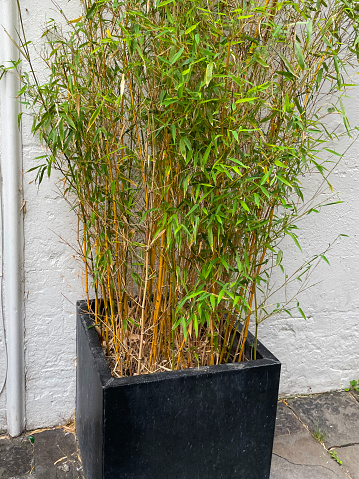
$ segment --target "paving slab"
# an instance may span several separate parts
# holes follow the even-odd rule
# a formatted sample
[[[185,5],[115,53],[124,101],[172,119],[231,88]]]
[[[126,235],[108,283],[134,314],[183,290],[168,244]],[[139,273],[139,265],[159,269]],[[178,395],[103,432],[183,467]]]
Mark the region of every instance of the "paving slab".
[[[359,479],[359,445],[355,445],[332,449],[337,451],[337,455],[339,459],[343,462],[343,467],[348,473],[351,479]]]
[[[30,473],[33,468],[33,461],[34,447],[28,437],[19,437],[11,440],[7,438],[0,439],[0,479],[7,479],[11,477],[24,476]]]
[[[71,432],[58,428],[50,430],[34,431],[31,435],[28,433],[18,438],[12,439],[8,437],[0,440],[0,479],[84,479],[81,463],[79,457],[79,453],[75,437]]]
[[[328,449],[335,447],[340,447],[352,444],[359,443],[359,403],[349,392],[334,392],[292,399],[287,401],[290,407],[309,428],[312,432],[316,431],[325,434],[323,442]]]
[[[64,478],[71,479],[77,479],[81,478],[81,466],[79,460],[75,435],[60,429],[48,430],[38,433],[33,434],[34,442],[34,459],[36,479],[60,479]]]
[[[359,391],[353,390],[351,390],[350,393],[359,403]]]
[[[273,450],[271,474],[270,479],[349,479],[345,472],[330,456],[320,443],[316,441],[302,423],[298,420],[290,409],[283,403],[278,403],[276,429]]]

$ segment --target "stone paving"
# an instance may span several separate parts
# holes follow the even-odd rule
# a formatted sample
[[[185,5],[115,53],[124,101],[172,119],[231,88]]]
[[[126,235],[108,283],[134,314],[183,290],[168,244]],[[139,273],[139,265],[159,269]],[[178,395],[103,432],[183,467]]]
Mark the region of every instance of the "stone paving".
[[[270,479],[359,479],[359,395],[353,391],[348,392],[335,392],[294,398],[281,401],[278,405],[275,439],[273,449],[272,466]]]
[[[0,479],[84,479],[75,437],[73,433],[61,428],[46,430],[38,432],[27,433],[18,438],[10,439],[7,437],[0,438]]]
[[[276,428],[273,452],[272,467],[270,479],[359,479],[359,394],[354,391],[346,392],[341,391],[281,400],[278,405]],[[0,437],[0,479],[84,479],[75,437],[72,428],[57,428],[29,433],[15,439],[10,439],[6,436]],[[240,477],[227,479],[245,479]]]

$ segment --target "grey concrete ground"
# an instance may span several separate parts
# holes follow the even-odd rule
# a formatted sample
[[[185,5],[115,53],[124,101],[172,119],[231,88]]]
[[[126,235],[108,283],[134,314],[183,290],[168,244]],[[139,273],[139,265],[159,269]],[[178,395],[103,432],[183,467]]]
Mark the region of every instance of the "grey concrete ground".
[[[280,401],[278,407],[271,473],[270,479],[359,479],[359,393],[352,392],[338,392],[294,398]],[[0,437],[0,479],[84,479],[75,437],[69,428],[59,428],[25,434],[21,437],[12,440],[5,436]]]

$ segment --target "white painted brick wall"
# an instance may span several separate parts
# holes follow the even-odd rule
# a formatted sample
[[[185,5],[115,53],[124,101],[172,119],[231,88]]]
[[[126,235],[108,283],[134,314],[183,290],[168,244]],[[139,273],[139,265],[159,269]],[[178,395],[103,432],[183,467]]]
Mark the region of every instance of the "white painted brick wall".
[[[39,190],[35,184],[30,182],[33,178],[33,173],[24,173],[24,195],[26,202],[25,229],[25,306],[26,313],[25,349],[26,378],[26,429],[63,423],[74,415],[75,405],[75,301],[82,296],[81,282],[78,276],[78,266],[72,257],[74,252],[66,243],[75,244],[77,223],[67,204],[61,196],[56,183],[57,175],[53,175],[50,180],[45,179]],[[29,39],[38,39],[46,21],[58,16],[51,1],[27,0],[21,2],[25,29]],[[31,121],[25,119],[23,123],[23,159],[25,172],[34,166],[34,158],[44,153],[39,144],[31,135]],[[59,4],[70,18],[77,18],[79,14],[79,2],[62,0]]]
[[[260,338],[283,363],[281,386],[281,394],[290,394],[326,391],[346,386],[351,378],[359,378],[359,252],[358,222],[359,218],[359,140],[351,149],[333,175],[332,182],[336,191],[340,191],[345,204],[325,209],[320,216],[311,215],[302,225],[301,240],[304,252],[302,256],[290,242],[286,244],[284,263],[289,271],[310,255],[321,252],[339,233],[349,234],[350,238],[341,238],[328,254],[331,266],[322,262],[315,272],[312,281],[320,284],[301,296],[301,305],[308,317],[307,322],[300,317],[270,320],[260,329]],[[33,159],[42,152],[39,142],[31,136],[29,119],[24,118],[23,127],[24,194],[26,202],[25,229],[25,305],[26,413],[28,429],[63,423],[73,415],[75,407],[75,327],[74,306],[76,299],[83,297],[82,286],[73,252],[66,242],[74,244],[76,221],[67,204],[57,192],[56,174],[49,180],[45,179],[38,192],[35,183],[30,183],[33,177],[27,170],[34,165]],[[38,38],[45,20],[56,15],[51,0],[21,0],[24,22],[29,40]],[[58,2],[71,19],[78,16],[78,0],[62,0]],[[359,124],[359,103],[357,95],[356,100],[346,102],[351,122]],[[6,428],[5,393],[0,395],[0,430]],[[0,385],[4,372],[4,347],[0,336]],[[342,151],[346,148],[344,143],[337,148]]]
[[[73,257],[73,251],[66,243],[74,244],[77,223],[67,204],[58,192],[55,173],[49,181],[46,177],[40,189],[32,182],[35,174],[26,172],[35,165],[34,158],[44,153],[38,141],[31,136],[31,120],[24,115],[22,124],[23,134],[24,197],[26,201],[25,229],[25,334],[26,392],[26,429],[63,423],[74,416],[75,404],[75,301],[83,296],[81,281],[78,275],[78,266]],[[25,29],[29,39],[38,39],[47,19],[57,16],[51,0],[22,0],[21,4]],[[71,19],[79,16],[79,2],[62,0],[58,2]],[[5,392],[0,397],[0,429],[5,428]]]

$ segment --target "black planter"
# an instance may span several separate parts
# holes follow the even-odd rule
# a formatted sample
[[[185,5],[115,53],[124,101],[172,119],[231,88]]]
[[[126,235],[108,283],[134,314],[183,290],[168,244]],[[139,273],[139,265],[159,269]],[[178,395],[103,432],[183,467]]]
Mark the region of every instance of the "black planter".
[[[191,369],[124,378],[112,378],[85,302],[77,302],[77,395],[76,428],[86,479],[269,479],[281,363],[262,345],[258,344],[257,354],[260,358],[255,361]]]

